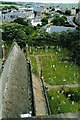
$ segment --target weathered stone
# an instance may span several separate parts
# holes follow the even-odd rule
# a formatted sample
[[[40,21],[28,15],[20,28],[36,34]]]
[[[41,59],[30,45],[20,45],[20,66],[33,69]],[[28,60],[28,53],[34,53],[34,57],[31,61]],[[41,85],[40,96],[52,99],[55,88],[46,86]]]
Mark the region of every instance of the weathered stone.
[[[0,43],[0,58],[2,58],[2,45]]]
[[[26,113],[26,114],[29,113],[29,92],[28,94],[29,89],[28,82],[30,78],[29,69],[28,65],[25,59],[25,57],[21,50],[17,44],[15,44],[12,49],[12,51],[11,51],[9,56],[5,63],[3,71],[1,76],[0,83],[1,86],[0,87],[2,90],[2,92],[0,92],[0,98],[2,98],[2,102],[0,99],[0,105],[1,103],[0,107],[1,107],[0,109],[2,113],[2,118],[15,118],[20,117],[21,114]]]

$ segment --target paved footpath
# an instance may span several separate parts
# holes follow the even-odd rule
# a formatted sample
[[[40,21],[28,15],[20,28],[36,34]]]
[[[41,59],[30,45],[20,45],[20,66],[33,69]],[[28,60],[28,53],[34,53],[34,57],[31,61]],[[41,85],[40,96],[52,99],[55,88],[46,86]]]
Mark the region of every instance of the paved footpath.
[[[35,56],[37,64],[37,70],[39,74],[40,77],[41,69],[39,58],[38,56]]]
[[[33,74],[32,76],[33,86],[34,97],[35,105],[36,116],[42,116],[47,115],[46,107],[45,100],[42,90],[41,83],[39,79]]]
[[[48,89],[59,88],[64,87],[68,87],[72,88],[76,87],[80,87],[80,84],[71,84],[59,85],[50,85],[45,82],[44,81],[44,85],[48,87]]]

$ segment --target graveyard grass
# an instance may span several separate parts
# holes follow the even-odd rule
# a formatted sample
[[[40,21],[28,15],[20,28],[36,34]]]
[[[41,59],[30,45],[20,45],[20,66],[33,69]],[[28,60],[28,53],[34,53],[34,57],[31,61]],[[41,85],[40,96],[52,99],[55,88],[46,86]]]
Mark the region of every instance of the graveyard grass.
[[[59,93],[60,89],[61,88],[56,88],[58,89],[52,89],[48,91],[48,95],[49,103],[51,109],[51,113],[54,114],[64,113],[71,112],[78,112],[79,110],[79,103],[77,102],[72,101],[68,98],[66,98],[63,94]],[[80,93],[78,91],[78,88],[72,88],[70,89],[74,91],[74,92],[78,92],[78,95],[80,96]],[[65,88],[66,90],[67,92],[69,88]]]
[[[79,70],[80,72],[80,67],[76,64],[70,60],[69,55],[70,54],[68,50],[61,48],[55,48],[46,50],[40,47],[39,49],[35,48],[32,48],[32,51],[29,53],[32,67],[32,71],[35,75],[39,77],[38,74],[38,68],[37,68],[38,66],[36,61],[36,57],[34,56],[38,55],[39,60],[41,68],[43,72],[43,77],[45,82],[50,85],[56,85],[73,84],[80,83],[80,76],[79,78],[80,73]],[[80,105],[80,104],[77,103],[79,102],[75,102],[70,100],[63,95],[65,94],[62,94],[59,92],[61,88],[57,88],[49,90],[48,91],[47,93],[48,97],[49,103],[51,111],[51,114],[67,113],[70,112],[78,112],[80,108],[79,109]],[[74,92],[78,92],[78,88],[74,88],[76,87],[74,86],[75,87],[70,89],[74,91]],[[65,90],[68,91],[70,87],[66,87]],[[66,58],[67,58],[67,60],[63,60]],[[80,93],[79,91],[79,95],[80,97]]]
[[[64,55],[64,57],[67,57],[69,55],[69,51],[66,49],[61,48],[53,46],[53,47],[46,49],[46,47],[41,46],[37,48],[33,47],[31,47],[31,53],[30,50],[30,46],[29,49],[29,54],[32,55],[36,55],[40,54],[40,55],[45,54],[56,55],[60,55],[58,56],[62,55],[60,56]]]
[[[33,56],[30,57],[31,65],[32,65],[31,69],[34,74],[38,76],[39,75],[37,69],[37,67],[36,58]]]
[[[43,71],[43,75],[45,82],[46,82],[51,85],[60,84],[68,84],[72,83],[70,84],[74,83],[78,83],[79,79],[79,73],[78,69],[79,69],[77,65],[72,62],[68,62],[66,63],[62,61],[61,60],[60,56],[51,56],[53,57],[49,56],[48,57],[46,56],[47,57],[41,56],[38,58],[40,59],[41,67]]]
[[[46,51],[44,50],[39,49],[37,50],[38,49],[33,50],[32,48],[32,55],[35,55],[33,56],[34,57],[30,56],[32,67],[33,69],[32,70],[34,74],[38,75],[37,70],[36,60],[35,56],[38,55],[40,56],[38,56],[39,58],[40,66],[43,72],[44,81],[49,84],[51,85],[70,84],[80,83],[80,76],[79,78],[80,73],[79,70],[80,72],[80,67],[73,62],[71,61],[62,61],[63,58],[68,58],[69,60],[69,51],[66,50],[61,48],[61,50],[59,51],[56,49],[50,49]],[[42,55],[46,55],[47,56],[42,56]]]

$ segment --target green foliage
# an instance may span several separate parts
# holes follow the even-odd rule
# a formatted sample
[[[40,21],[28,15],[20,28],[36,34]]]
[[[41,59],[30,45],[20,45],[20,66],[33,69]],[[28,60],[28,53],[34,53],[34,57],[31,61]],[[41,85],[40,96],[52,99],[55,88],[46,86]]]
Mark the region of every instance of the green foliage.
[[[18,5],[18,3],[14,2],[8,2],[2,1],[2,4],[7,4],[14,5]]]
[[[18,7],[17,7],[13,5],[12,6],[11,4],[10,9],[13,9],[18,10]]]
[[[45,30],[39,28],[41,27],[33,27],[29,25],[27,25],[27,24],[22,18],[18,18],[20,19],[14,20],[19,23],[11,23],[2,25],[3,33],[2,32],[2,37],[3,41],[4,41],[8,44],[12,44],[13,40],[15,39],[18,43],[20,46],[24,47],[27,42],[30,46],[34,45],[32,46],[52,46],[50,45],[58,46],[69,49],[70,51],[70,56],[72,60],[76,62],[76,63],[80,65],[80,53],[79,55],[80,47],[79,32],[79,30],[73,31],[69,31],[58,33],[54,32],[51,34],[50,34],[46,32],[45,31]],[[66,19],[63,15],[61,18],[59,15],[55,15],[55,19],[56,17],[58,21],[59,17],[61,20],[61,21],[65,21]],[[63,23],[59,22],[59,24],[63,24],[64,22]]]
[[[51,11],[55,11],[55,10],[54,6],[51,10]]]
[[[68,48],[71,52],[70,56],[72,57],[72,61],[73,60],[80,65],[80,53],[79,55],[80,48],[80,44],[79,35],[79,31],[75,31],[73,32],[67,31],[69,32],[62,32],[60,35],[60,43],[62,43],[61,46],[64,47]]]
[[[0,45],[4,44],[4,41],[2,40],[0,40]]]
[[[4,14],[8,12],[11,12],[11,9],[19,10],[18,9],[16,6],[12,5],[10,6],[6,6],[2,7],[1,12],[2,10],[3,15]],[[7,11],[4,11],[5,10]]]
[[[66,10],[64,14],[67,15],[71,15],[71,10]]]
[[[69,100],[74,101],[74,102],[79,102],[80,94],[78,93],[78,91],[76,91],[74,92],[73,90],[69,89],[68,91],[65,92],[64,90],[64,95],[65,95],[65,97],[67,97],[68,98],[68,96],[69,96]],[[70,96],[69,95],[70,95]]]
[[[68,84],[75,83],[73,84],[80,82],[79,80],[78,82],[79,78],[79,76],[80,72],[79,74],[80,69],[77,65],[70,61],[69,60],[69,55],[68,57],[69,51],[66,50],[68,49],[65,49],[57,47],[54,46],[54,49],[49,49],[45,50],[46,46],[42,46],[37,48],[35,47],[34,49],[32,46],[30,57],[31,62],[32,66],[33,74],[34,72],[37,76],[37,72],[34,70],[37,70],[36,58],[35,57],[36,55],[39,59],[40,65],[43,72],[43,77],[45,82],[50,85],[50,84],[53,85],[58,84],[56,85],[63,84]],[[79,105],[78,107],[78,105],[80,93],[78,92],[78,88],[71,88],[71,89],[64,87],[63,89],[61,88],[49,89],[48,94],[48,98],[51,111],[52,114],[66,113],[71,112],[78,112]],[[68,94],[72,94],[71,97],[65,96]],[[64,90],[64,93],[63,93],[60,91]],[[67,80],[65,81],[62,80]],[[74,97],[73,95],[74,93]],[[40,56],[37,56],[38,55]]]
[[[62,58],[59,56],[46,56],[48,55],[40,57],[39,57],[41,65],[41,67],[43,71],[44,80],[49,84],[53,85],[56,84],[66,84],[70,83],[68,84],[73,83],[77,83],[79,79],[79,75],[78,68],[76,65],[71,62],[64,61],[64,62],[60,60]]]
[[[79,105],[78,107],[78,102],[74,102],[68,99],[65,98],[67,97],[63,96],[65,95],[60,93],[60,88],[57,89],[52,89],[48,91],[48,94],[49,102],[52,114],[66,113],[73,112],[78,112],[79,111],[78,109]],[[71,88],[71,91],[75,92],[75,89],[78,94],[78,88]],[[69,90],[69,88],[64,88],[67,90]]]
[[[38,46],[43,45],[43,47],[46,43],[47,45],[47,41],[48,42],[50,37],[49,34],[44,31],[37,31],[37,30],[33,32],[30,37],[31,44],[30,45]]]
[[[52,21],[50,21],[54,24],[52,25],[60,26],[64,25],[66,20],[68,19],[64,16],[60,17],[59,15],[55,15]]]
[[[49,13],[44,12],[43,14],[47,17],[45,18],[50,18],[51,16],[51,14]]]
[[[24,25],[22,25],[15,23],[9,23],[11,24],[6,24],[2,25],[3,33],[2,32],[2,37],[3,41],[4,41],[8,44],[13,44],[11,43],[15,40],[20,46],[25,46],[26,36],[25,30],[23,26]]]
[[[78,18],[74,17],[73,18],[73,22],[79,27],[80,27],[79,16]]]
[[[17,19],[16,19],[14,23],[4,24],[2,26],[3,32],[2,33],[2,37],[3,41],[5,41],[7,45],[11,45],[13,42],[14,41],[15,41],[19,44],[21,48],[24,47],[25,47],[26,43],[31,44],[32,44],[33,40],[32,42],[30,38],[32,38],[32,33],[36,32],[35,31],[34,27],[33,27],[29,25],[28,26],[28,22],[25,22],[23,18],[19,18]]]
[[[76,83],[80,82],[79,80],[79,76],[80,72],[79,73],[80,68],[80,67],[79,67],[71,61],[71,58],[70,60],[68,53],[69,55],[69,51],[66,49],[65,49],[58,47],[54,47],[54,49],[47,49],[47,51],[45,46],[40,48],[34,48],[34,50],[32,46],[31,53],[31,54],[38,57],[42,71],[43,71],[43,76],[46,83],[53,85],[58,84],[58,85],[61,84],[65,84]],[[37,67],[34,61],[31,59],[33,64],[36,66],[36,70],[37,68]],[[35,69],[35,67],[32,68]],[[37,56],[38,55],[40,56]]]
[[[76,14],[79,13],[80,9],[79,7],[77,8],[76,9]]]
[[[44,25],[48,24],[48,18],[45,17],[41,19],[42,25]]]
[[[32,64],[31,68],[32,66],[32,71],[35,75],[39,76],[37,67],[36,58],[32,56],[30,56],[31,66]]]
[[[24,21],[24,18],[20,18],[20,17],[16,19],[12,22],[14,22],[22,25],[24,25],[28,26],[28,22]]]
[[[79,55],[80,47],[79,32],[79,30],[73,31],[68,31],[59,33],[53,32],[52,34],[48,34],[48,33],[42,30],[38,31],[36,31],[32,32],[32,33],[29,38],[29,41],[30,45],[37,46],[43,46],[48,45],[49,46],[54,45],[58,46],[57,45],[62,47],[65,48],[69,49],[70,51],[70,56],[72,60],[76,62],[76,63],[80,65],[80,53]]]
[[[80,65],[80,53],[79,55],[80,47],[79,32],[78,30],[74,31],[68,31],[59,33],[53,32],[52,34],[48,34],[48,33],[42,30],[43,31],[39,30],[41,31],[34,31],[30,36],[29,41],[30,45],[37,46],[43,46],[48,45],[48,46],[52,45],[56,45],[57,47],[57,45],[62,47],[65,48],[69,49],[70,51],[70,55],[73,61],[74,61]]]

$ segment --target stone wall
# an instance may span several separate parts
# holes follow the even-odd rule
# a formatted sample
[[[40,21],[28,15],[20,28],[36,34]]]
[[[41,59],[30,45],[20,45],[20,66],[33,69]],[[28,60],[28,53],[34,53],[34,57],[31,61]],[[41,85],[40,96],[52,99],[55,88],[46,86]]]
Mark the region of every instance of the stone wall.
[[[0,43],[0,58],[2,58],[2,45]]]
[[[4,67],[0,80],[0,88],[2,92],[0,92],[0,98],[3,98],[1,99],[0,100],[0,108],[1,106],[0,110],[2,114],[1,117],[4,118],[15,118],[20,117],[20,114],[25,114],[29,113],[30,109],[29,106],[30,108],[29,99],[29,88],[28,84],[29,84],[28,82],[30,78],[29,74],[29,70],[28,65],[25,59],[25,57],[21,50],[17,44],[15,44],[12,49],[8,58],[7,59],[5,64]]]

